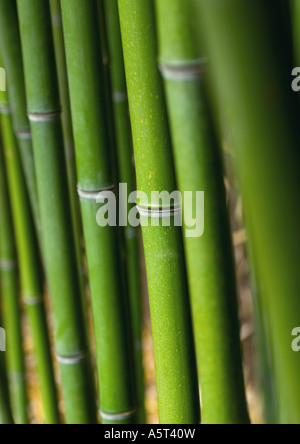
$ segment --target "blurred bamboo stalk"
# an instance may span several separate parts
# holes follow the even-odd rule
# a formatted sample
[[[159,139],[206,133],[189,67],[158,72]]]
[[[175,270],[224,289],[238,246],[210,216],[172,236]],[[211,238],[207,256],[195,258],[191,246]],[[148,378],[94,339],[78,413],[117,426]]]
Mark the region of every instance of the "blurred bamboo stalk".
[[[4,161],[2,142],[0,140],[0,212],[1,216],[0,225],[0,279],[1,301],[3,316],[3,326],[6,332],[7,370],[9,385],[9,390],[13,416],[16,424],[28,424],[27,399],[25,376],[25,370],[22,331],[21,308],[19,297],[19,280],[17,258],[14,238],[13,225]]]
[[[51,26],[50,8],[49,3],[38,0],[21,0],[17,1],[25,72],[25,79],[29,117],[32,131],[39,200],[43,230],[43,239],[46,267],[53,307],[57,358],[60,368],[67,424],[93,424],[97,422],[93,390],[93,380],[89,363],[81,302],[80,288],[76,258],[65,159],[64,154],[57,77]]]
[[[13,218],[20,269],[23,301],[29,316],[32,331],[38,370],[46,421],[50,424],[59,423],[59,417],[54,376],[43,296],[44,293],[42,275],[39,258],[37,240],[23,172],[16,139],[14,132],[11,111],[5,92],[0,92],[0,105],[2,132],[5,160]]]
[[[212,124],[206,98],[204,79],[204,73],[207,63],[200,53],[195,35],[194,20],[195,14],[192,0],[156,0],[158,31],[160,39],[160,69],[165,82],[178,183],[180,192],[193,192],[192,210],[194,215],[198,213],[196,192],[201,191],[205,192],[205,223],[204,234],[199,230],[198,237],[188,237],[187,232],[192,228],[185,225],[185,242],[189,280],[192,302],[193,316],[202,399],[202,423],[207,424],[240,424],[249,423],[244,386],[238,316],[235,271],[223,176],[221,155]],[[184,218],[191,211],[190,207],[183,210]]]
[[[71,207],[74,238],[80,283],[81,295],[85,326],[87,337],[89,337],[89,327],[88,304],[86,290],[86,282],[84,266],[84,257],[82,219],[81,220],[80,204],[77,191],[77,177],[72,123],[66,61],[64,38],[63,34],[62,21],[60,0],[50,0],[50,5],[52,22],[53,36],[55,52],[60,98],[62,109],[62,124],[64,140],[64,144],[67,172],[69,192]]]
[[[8,388],[8,384],[6,376],[5,363],[5,353],[0,351],[0,425],[12,425],[14,424],[11,411],[9,397]]]
[[[125,73],[121,35],[117,0],[104,0],[104,8],[108,42],[109,53],[111,82],[111,86],[117,147],[118,168],[119,172],[120,182],[127,184],[127,191],[126,202],[128,201],[128,197],[136,188],[132,145],[132,141]],[[124,228],[126,248],[126,262],[129,290],[132,328],[133,332],[135,363],[135,376],[137,381],[138,415],[138,423],[145,424],[145,395],[143,361],[142,350],[142,305],[139,248],[138,229],[129,226]],[[123,211],[122,220],[127,220],[129,211],[127,207],[123,205],[120,211]]]
[[[112,166],[109,133],[105,118],[105,93],[103,87],[103,78],[102,57],[99,36],[97,2],[83,2],[79,0],[64,0],[61,2],[63,19],[71,102],[79,185],[78,189],[80,198],[87,254],[97,352],[98,374],[101,419],[103,424],[133,424],[136,420],[136,411],[132,362],[130,329],[127,302],[124,297],[121,270],[118,228],[109,226],[103,227],[97,226],[97,214],[100,202],[104,203],[107,198],[113,197],[115,201],[115,177]],[[81,119],[84,112],[85,119]]]
[[[11,105],[14,130],[17,139],[29,197],[31,207],[37,233],[39,240],[41,252],[42,250],[40,213],[39,212],[36,181],[31,134],[27,111],[22,58],[20,39],[15,1],[5,0],[0,0],[0,26],[1,30],[0,37],[0,44],[3,61],[6,72],[6,79],[8,87],[9,101]]]
[[[151,226],[143,226],[143,232],[150,304],[160,423],[165,424],[199,423],[199,401],[193,337],[184,259],[184,254],[180,228],[173,226],[169,227],[163,226],[164,216],[170,215],[171,226],[175,223],[176,207],[162,205],[159,198],[150,202],[152,190],[173,192],[176,188],[169,137],[163,87],[157,65],[157,42],[155,30],[155,18],[153,0],[119,0],[119,7],[126,75],[136,162],[137,182],[138,189],[144,192],[144,197],[140,199],[138,206],[143,225],[147,223]],[[154,219],[159,223],[152,227]]]
[[[293,329],[299,324],[299,310],[300,266],[299,262],[300,238],[298,234],[300,221],[300,209],[298,204],[300,189],[299,163],[300,159],[299,112],[297,98],[291,88],[291,76],[292,68],[290,31],[287,27],[286,1],[274,0],[271,9],[268,4],[259,0],[222,0],[215,2],[208,0],[198,0],[199,19],[205,38],[211,63],[211,71],[218,89],[220,105],[228,111],[227,123],[231,126],[234,142],[252,253],[264,290],[260,295],[263,314],[267,321],[274,359],[274,368],[279,416],[279,423],[300,423],[299,357],[291,348]]]

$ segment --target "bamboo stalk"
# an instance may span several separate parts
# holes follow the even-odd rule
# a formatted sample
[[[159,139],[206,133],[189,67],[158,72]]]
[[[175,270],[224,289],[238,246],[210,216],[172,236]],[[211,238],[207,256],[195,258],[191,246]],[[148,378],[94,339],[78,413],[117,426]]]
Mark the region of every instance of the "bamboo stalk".
[[[10,406],[8,390],[8,385],[6,377],[5,368],[5,357],[4,353],[0,351],[0,395],[1,393],[0,400],[0,425],[13,425],[13,420]]]
[[[104,9],[109,51],[110,63],[110,68],[114,117],[116,131],[118,166],[120,182],[127,184],[128,196],[135,190],[135,174],[133,161],[132,142],[124,64],[117,0],[104,0]],[[145,395],[142,344],[142,325],[141,286],[139,256],[139,248],[138,229],[131,227],[125,227],[126,257],[126,262],[128,279],[133,336],[134,342],[135,364],[135,372],[137,383],[138,411],[138,422],[142,424],[145,423],[144,393]],[[123,219],[127,220],[129,212],[127,206],[123,206],[121,210],[125,213],[122,215]]]
[[[70,105],[69,88],[67,75],[66,58],[62,22],[60,0],[50,0],[50,5],[55,53],[58,78],[58,82],[62,109],[62,122],[67,170],[68,183],[73,225],[75,246],[80,282],[82,306],[83,310],[87,337],[89,336],[89,328],[88,305],[86,291],[86,281],[84,269],[83,240],[83,232],[80,208],[80,204],[77,191],[77,177],[75,156],[74,147],[74,141]]]
[[[230,230],[228,221],[221,155],[212,124],[206,98],[204,83],[204,71],[206,63],[199,50],[193,26],[195,14],[192,0],[156,0],[158,29],[160,41],[160,69],[165,83],[179,190],[183,193],[189,191],[194,192],[193,214],[197,213],[196,202],[196,191],[205,191],[205,230],[203,235],[199,232],[198,237],[184,237],[188,269],[189,283],[191,294],[199,376],[201,382],[202,420],[203,424],[240,424],[249,423],[244,386],[238,316],[236,282]],[[183,214],[190,211],[184,207]],[[185,230],[191,229],[185,225]]]
[[[118,243],[118,231],[116,227],[98,227],[96,221],[98,206],[97,199],[107,195],[108,190],[114,191],[114,178],[109,149],[109,136],[106,129],[105,110],[105,95],[103,88],[102,58],[99,40],[99,31],[97,17],[97,5],[95,1],[65,0],[61,1],[71,99],[71,102],[80,197],[87,254],[96,340],[100,405],[102,424],[129,424],[135,422],[135,409],[129,328],[126,302],[123,293]]]
[[[0,142],[0,212],[1,216],[0,225],[0,278],[1,298],[3,313],[3,326],[6,332],[7,368],[9,383],[10,398],[12,407],[13,416],[16,424],[28,424],[27,399],[25,376],[25,367],[24,360],[21,318],[21,308],[19,298],[19,287],[16,250],[14,240],[13,224],[9,199],[6,174],[4,166],[4,158],[2,148],[2,142]]]
[[[82,312],[71,216],[63,145],[58,88],[51,28],[50,8],[48,3],[37,0],[22,0],[17,2],[20,25],[29,115],[32,131],[39,200],[43,230],[43,239],[46,267],[53,306],[57,357],[60,367],[67,422],[77,424],[96,423],[92,386]]]
[[[117,148],[116,126],[114,119],[114,111],[112,93],[112,86],[110,70],[111,61],[109,51],[109,45],[107,32],[107,28],[105,20],[104,4],[104,0],[97,0],[100,42],[103,65],[103,88],[105,96],[105,114],[104,116],[106,124],[110,147],[110,155],[115,183],[118,182],[120,173],[118,169]]]
[[[164,227],[161,222],[159,226],[143,227],[143,237],[145,250],[153,339],[160,422],[169,424],[178,423],[199,423],[199,401],[193,339],[181,231],[179,227]],[[166,109],[164,99],[163,86],[156,63],[157,53],[157,43],[155,31],[155,16],[152,0],[119,0],[119,7],[127,83],[135,154],[138,190],[145,192],[145,199],[140,199],[139,206],[142,221],[151,224],[159,209],[172,215],[171,222],[173,223],[175,209],[169,206],[162,208],[159,199],[150,201],[152,190],[173,192],[176,188],[168,130]]]
[[[43,297],[44,291],[39,259],[37,241],[24,177],[16,139],[14,133],[11,112],[5,92],[0,93],[0,106],[5,160],[13,218],[20,269],[23,300],[30,319],[37,361],[37,365],[46,421],[51,425],[59,422],[56,392],[52,362]]]
[[[34,164],[32,142],[30,128],[26,108],[26,101],[22,58],[20,40],[15,2],[11,2],[8,0],[0,0],[0,26],[1,30],[0,39],[0,44],[3,61],[6,72],[6,78],[8,87],[9,101],[11,105],[14,128],[15,133],[18,143],[30,201],[36,228],[40,240],[41,237],[41,227],[39,210],[38,205],[36,178]]]
[[[300,423],[299,356],[291,350],[292,332],[299,322],[300,263],[299,259],[300,241],[298,230],[300,219],[300,210],[297,204],[300,190],[299,163],[300,159],[299,148],[300,144],[298,126],[299,107],[296,96],[291,89],[291,76],[293,61],[290,57],[290,31],[286,27],[287,20],[282,8],[288,2],[273,1],[271,10],[267,3],[256,0],[222,0],[217,2],[198,0],[199,18],[207,44],[212,73],[219,88],[220,105],[228,110],[227,123],[232,127],[237,161],[252,252],[264,290],[261,294],[261,306],[269,327],[268,333],[272,345],[280,423]]]

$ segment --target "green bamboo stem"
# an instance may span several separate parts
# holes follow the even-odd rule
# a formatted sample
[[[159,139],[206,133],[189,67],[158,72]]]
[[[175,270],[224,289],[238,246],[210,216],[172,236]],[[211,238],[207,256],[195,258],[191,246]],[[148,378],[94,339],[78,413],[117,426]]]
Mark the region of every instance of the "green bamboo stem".
[[[120,182],[127,184],[128,196],[135,190],[135,174],[133,162],[132,141],[125,74],[117,0],[104,0],[104,8],[108,42],[110,61],[110,69],[114,117],[116,132],[118,166]],[[135,362],[135,373],[137,382],[138,410],[138,423],[145,423],[145,418],[144,397],[145,393],[142,348],[142,320],[140,266],[139,261],[139,249],[138,230],[132,227],[125,227],[126,259],[130,301],[132,327],[133,331]],[[120,210],[124,212],[123,217],[126,221],[128,216],[128,209],[126,205]]]
[[[105,196],[108,190],[114,191],[114,179],[109,150],[109,137],[106,126],[105,113],[105,94],[103,90],[103,75],[101,50],[99,42],[99,33],[96,2],[92,1],[83,2],[79,0],[64,0],[61,2],[71,98],[71,102],[80,197],[86,246],[91,292],[97,354],[100,407],[100,411],[103,424],[127,424],[135,422],[135,410],[129,330],[126,302],[123,293],[118,243],[118,231],[116,227],[99,227],[96,222],[96,217],[99,206],[96,201],[98,196]]]
[[[29,116],[32,131],[39,200],[43,230],[43,239],[46,267],[53,307],[57,358],[60,366],[63,393],[65,405],[66,421],[73,424],[83,424],[96,423],[92,386],[81,305],[79,280],[78,276],[71,218],[60,115],[60,106],[51,27],[50,8],[48,3],[37,0],[21,0],[17,2],[20,25]]]
[[[20,40],[15,2],[11,2],[8,0],[0,0],[0,26],[1,30],[0,39],[0,45],[4,66],[6,70],[6,75],[8,90],[10,104],[11,104],[14,129],[17,138],[30,201],[36,228],[39,238],[41,238],[41,227],[39,210],[38,205],[36,178],[34,166],[32,143],[30,128],[26,108],[26,101],[22,58]]]
[[[100,42],[102,55],[103,67],[103,88],[105,96],[105,103],[106,107],[105,112],[105,118],[110,146],[110,156],[113,170],[113,174],[116,184],[119,179],[119,175],[117,159],[117,149],[116,130],[114,118],[114,114],[112,94],[112,87],[110,71],[110,65],[111,63],[109,51],[109,45],[107,32],[105,19],[104,4],[104,0],[97,0],[98,9],[99,27]]]
[[[227,122],[232,127],[237,161],[252,252],[264,290],[260,295],[263,314],[267,318],[274,362],[280,423],[300,423],[299,356],[291,350],[292,331],[299,323],[299,292],[300,284],[299,261],[300,239],[297,234],[300,221],[300,210],[298,204],[300,188],[299,163],[299,113],[297,97],[291,88],[291,76],[293,61],[289,58],[291,45],[282,8],[283,3],[279,0],[273,1],[271,10],[267,3],[256,0],[222,0],[215,2],[208,0],[198,0],[199,18],[207,44],[212,73],[219,88],[220,105],[228,110]]]
[[[72,216],[76,253],[80,282],[82,305],[84,315],[87,338],[89,333],[89,327],[88,308],[86,290],[86,282],[84,268],[83,241],[83,235],[82,222],[80,208],[80,204],[77,191],[77,177],[75,156],[74,147],[74,141],[70,106],[69,89],[67,74],[66,58],[62,22],[60,0],[50,0],[50,5],[55,53],[58,78],[58,82],[62,109],[62,122],[68,182]]]
[[[203,74],[206,64],[198,48],[193,26],[193,18],[195,14],[192,0],[156,0],[158,29],[160,44],[160,67],[165,83],[178,183],[181,193],[192,191],[194,195],[193,214],[196,214],[196,191],[205,191],[205,232],[197,237],[184,237],[188,269],[189,285],[191,294],[199,376],[201,382],[202,420],[203,424],[240,424],[249,423],[244,386],[238,316],[235,272],[223,177],[221,154],[214,133],[206,101]],[[191,229],[185,225],[186,230]],[[183,213],[185,217],[185,207]]]
[[[198,423],[200,419],[198,390],[192,330],[181,231],[179,227],[165,227],[143,226],[143,233],[150,303],[160,422],[168,424],[181,423]],[[152,0],[119,0],[119,7],[125,64],[135,154],[138,190],[145,192],[145,199],[140,199],[139,206],[142,221],[150,223],[159,209],[175,214],[174,209],[170,206],[162,208],[159,201],[149,200],[153,191],[165,191],[173,192],[176,188],[169,137],[163,87],[157,66],[157,44],[155,30],[155,14]]]
[[[10,397],[14,419],[16,424],[28,424],[27,399],[25,376],[25,371],[21,319],[21,308],[19,298],[19,286],[17,266],[17,259],[14,239],[13,224],[9,199],[6,174],[4,167],[4,158],[2,148],[2,144],[0,141],[0,212],[1,216],[0,223],[0,280],[1,298],[3,313],[3,326],[6,332],[7,349],[7,370],[9,382]]]
[[[37,361],[37,365],[45,415],[46,423],[54,424],[59,422],[56,392],[50,347],[43,296],[44,292],[38,252],[37,240],[24,177],[16,139],[13,128],[11,111],[5,93],[0,92],[0,106],[5,160],[13,218],[20,269],[23,300],[30,319]]]
[[[0,352],[0,425],[13,425],[13,419],[10,406],[8,388],[8,384],[6,376],[5,365],[5,356],[4,352]]]

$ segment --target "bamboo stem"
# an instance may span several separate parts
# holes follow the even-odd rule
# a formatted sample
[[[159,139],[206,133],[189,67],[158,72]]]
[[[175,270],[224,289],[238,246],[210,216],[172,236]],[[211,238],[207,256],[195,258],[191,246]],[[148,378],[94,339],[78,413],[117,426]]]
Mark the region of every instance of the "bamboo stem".
[[[23,347],[21,319],[21,308],[19,298],[19,288],[16,251],[14,241],[13,224],[9,199],[6,174],[4,166],[4,158],[2,148],[2,143],[0,140],[0,212],[1,216],[0,225],[0,278],[1,298],[3,313],[3,326],[6,332],[7,368],[9,383],[10,398],[12,407],[13,416],[16,424],[28,424],[27,399],[25,377],[25,369]]]
[[[111,164],[110,152],[108,151],[109,139],[105,122],[105,94],[103,90],[103,77],[101,47],[94,42],[99,42],[99,31],[97,17],[97,3],[92,1],[84,2],[80,0],[62,0],[62,10],[71,101],[80,196],[88,263],[96,341],[101,418],[104,424],[129,424],[135,422],[135,410],[129,330],[127,307],[123,292],[117,228],[97,226],[96,219],[98,208],[97,199],[109,190],[114,191],[114,176]]]
[[[4,353],[0,351],[0,425],[13,425],[13,420],[11,411],[10,406],[8,390],[8,385],[6,377],[5,366],[5,357]]]
[[[130,123],[125,73],[118,8],[118,4],[117,0],[104,0],[104,9],[107,33],[110,62],[110,72],[111,78],[114,119],[116,130],[118,166],[120,182],[127,184],[128,196],[136,189],[133,159],[131,128]],[[134,343],[135,365],[135,374],[137,382],[138,410],[138,422],[142,424],[145,423],[145,418],[144,395],[145,395],[142,344],[142,326],[141,287],[139,255],[139,248],[138,229],[129,226],[124,228],[125,233],[126,251],[126,263],[128,279],[132,326]],[[124,215],[122,216],[126,221],[128,217],[128,210],[127,206],[123,206]]]
[[[32,133],[42,225],[46,267],[53,307],[57,358],[60,368],[67,423],[78,424],[96,423],[96,418],[89,363],[81,304],[79,282],[73,236],[71,213],[69,200],[60,116],[60,109],[51,26],[50,10],[48,2],[41,2],[37,0],[21,0],[17,1],[21,33],[28,107]]]
[[[86,281],[84,267],[83,242],[83,232],[80,208],[80,204],[77,191],[77,177],[75,156],[74,147],[74,142],[70,104],[69,89],[67,73],[66,60],[61,11],[60,0],[50,0],[50,5],[55,53],[58,78],[58,82],[62,109],[62,122],[68,182],[71,207],[73,228],[76,253],[80,283],[82,306],[84,315],[86,334],[89,338],[89,328],[88,305],[86,291]]]
[[[193,339],[181,231],[179,227],[165,227],[161,226],[143,227],[143,237],[145,250],[154,350],[160,422],[165,424],[184,423],[199,423],[199,401]],[[161,207],[159,200],[150,202],[151,191],[164,191],[173,192],[176,188],[168,130],[166,109],[164,101],[163,85],[156,65],[157,45],[155,30],[155,18],[152,0],[119,0],[119,7],[127,83],[135,154],[138,189],[144,192],[147,200],[140,200],[139,205],[142,223],[148,221],[150,225],[157,209]],[[174,220],[174,208],[163,208],[173,215],[170,221]]]
[[[205,60],[199,52],[193,26],[193,18],[195,14],[192,0],[156,0],[158,29],[160,40],[160,67],[165,83],[178,183],[181,193],[192,191],[194,195],[193,214],[197,213],[196,202],[196,191],[205,191],[205,232],[197,237],[184,237],[192,303],[195,338],[196,342],[199,376],[201,382],[202,420],[203,424],[243,424],[249,422],[245,395],[239,329],[235,272],[223,177],[221,154],[215,137],[205,94],[204,81]],[[185,220],[185,207],[183,210]]]
[[[42,247],[41,242],[41,226],[37,194],[36,178],[34,164],[32,143],[30,127],[27,115],[22,56],[16,8],[14,1],[4,0],[0,0],[0,29],[1,27],[0,42],[1,52],[6,73],[6,78],[8,87],[9,101],[11,105],[14,129],[16,137],[18,141],[19,149],[32,211],[36,228],[40,242],[40,247]]]
[[[0,93],[0,108],[5,160],[13,218],[20,268],[23,301],[29,316],[37,360],[37,365],[46,421],[51,425],[59,422],[56,392],[52,362],[43,297],[44,289],[38,253],[37,241],[24,177],[16,139],[14,133],[11,112],[5,92]]]
[[[228,110],[227,122],[232,128],[237,161],[252,252],[264,290],[260,295],[263,314],[267,318],[274,359],[275,377],[281,423],[300,423],[299,356],[291,350],[292,332],[299,322],[299,312],[300,264],[299,260],[300,242],[298,231],[300,220],[300,210],[297,204],[300,190],[299,161],[299,109],[297,99],[291,88],[291,76],[293,61],[290,57],[290,31],[286,27],[286,16],[281,7],[287,7],[287,2],[273,1],[272,6],[259,0],[222,0],[215,2],[208,0],[198,0],[199,18],[207,44],[212,73],[218,86],[220,105]]]

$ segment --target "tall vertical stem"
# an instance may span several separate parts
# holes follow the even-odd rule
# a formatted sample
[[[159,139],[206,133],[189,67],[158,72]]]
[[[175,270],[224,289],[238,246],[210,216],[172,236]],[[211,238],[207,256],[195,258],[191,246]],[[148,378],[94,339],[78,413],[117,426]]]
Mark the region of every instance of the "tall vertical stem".
[[[32,131],[39,200],[43,230],[43,239],[46,267],[53,307],[57,357],[60,367],[67,422],[77,424],[96,423],[96,417],[94,400],[81,303],[80,290],[75,251],[63,144],[58,87],[51,26],[49,3],[38,0],[21,0],[17,2],[19,16],[25,73],[29,117]]]
[[[5,357],[4,352],[0,352],[0,425],[13,425],[13,420],[10,405],[8,389],[8,385],[6,376],[5,365]]]
[[[193,26],[195,14],[192,1],[188,0],[156,0],[158,29],[160,40],[160,67],[165,83],[179,189],[182,193],[193,192],[193,201],[186,204],[183,209],[185,224],[192,209],[197,218],[192,230],[186,224],[184,237],[191,295],[198,364],[202,398],[202,422],[206,424],[233,424],[249,422],[245,397],[238,317],[235,272],[227,210],[221,155],[212,124],[206,98],[204,81],[205,59],[201,56]],[[204,192],[204,214],[200,214],[201,208],[197,207],[197,194],[200,190]],[[205,218],[204,233],[202,231],[202,222]]]
[[[120,27],[118,8],[118,0],[104,0],[104,7],[110,62],[110,72],[112,91],[111,90],[113,104],[115,128],[116,132],[118,166],[120,182],[127,184],[128,194],[126,198],[135,190],[135,174],[133,160],[132,141],[125,73]],[[141,285],[139,255],[139,251],[138,230],[129,226],[124,228],[126,247],[126,263],[128,278],[132,326],[133,330],[135,362],[135,374],[137,379],[138,413],[139,423],[145,423],[144,394],[144,375],[142,359],[142,328]],[[128,210],[127,205],[123,205],[121,211],[125,212],[122,216],[126,221],[128,217]]]
[[[4,161],[2,143],[0,140],[0,212],[1,216],[0,225],[0,278],[1,304],[3,311],[3,326],[6,332],[7,372],[9,381],[10,397],[14,419],[17,424],[28,424],[27,399],[25,377],[25,370],[21,318],[21,308],[19,298],[19,280],[17,260],[14,238],[13,226]]]
[[[86,333],[89,334],[88,308],[86,290],[86,282],[84,268],[83,243],[83,237],[82,222],[80,208],[80,204],[77,192],[77,177],[72,122],[70,104],[69,89],[67,73],[66,60],[61,11],[60,0],[50,0],[53,35],[60,96],[62,111],[62,123],[67,171],[68,183],[71,207],[75,246],[80,282],[82,305],[84,314]]]
[[[29,197],[35,224],[41,247],[41,224],[38,203],[36,179],[34,164],[32,142],[29,121],[27,115],[27,110],[22,57],[17,13],[15,1],[0,0],[0,26],[1,30],[0,39],[0,44],[3,61],[6,72],[6,77],[9,99],[11,105],[14,130],[17,139]]]
[[[170,203],[161,203],[159,198],[151,199],[151,191],[164,191],[173,192],[176,188],[163,87],[157,65],[157,43],[153,0],[119,0],[119,7],[128,92],[135,154],[138,190],[145,192],[138,205],[143,225],[149,222],[149,226],[143,226],[143,236],[145,251],[152,326],[160,422],[168,424],[177,423],[198,423],[200,419],[198,390],[193,338],[181,230],[173,225],[177,208]],[[163,226],[167,217],[170,217],[171,226]]]
[[[105,94],[103,90],[103,76],[96,1],[62,0],[63,23],[65,39],[70,90],[80,197],[87,254],[96,341],[101,419],[103,423],[126,424],[135,422],[135,405],[131,357],[131,346],[127,308],[123,293],[118,242],[118,232],[116,227],[105,226],[99,227],[97,223],[98,202],[105,202],[106,198],[116,201],[114,194],[115,186],[109,147],[109,138],[105,118]]]
[[[300,160],[299,113],[298,99],[291,87],[291,76],[293,61],[290,56],[291,51],[290,30],[286,26],[286,16],[282,8],[287,6],[287,2],[273,1],[272,6],[259,0],[198,0],[199,18],[205,38],[211,63],[211,71],[219,92],[220,105],[228,110],[227,123],[232,130],[251,246],[257,272],[264,288],[260,295],[263,314],[267,319],[274,360],[274,369],[281,423],[300,423],[299,357],[292,349],[292,330],[299,325],[300,254],[300,238],[298,234],[300,221],[299,195],[300,187],[299,164]]]
[[[50,424],[59,423],[58,407],[50,347],[43,296],[44,292],[36,235],[20,158],[16,139],[13,128],[11,111],[5,92],[0,93],[0,108],[5,160],[13,218],[20,269],[23,300],[29,316],[37,360],[37,364],[46,422]]]

